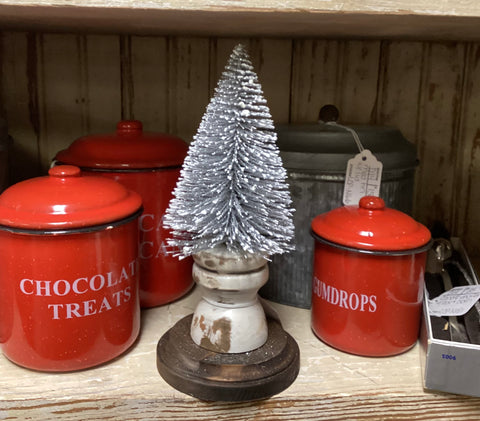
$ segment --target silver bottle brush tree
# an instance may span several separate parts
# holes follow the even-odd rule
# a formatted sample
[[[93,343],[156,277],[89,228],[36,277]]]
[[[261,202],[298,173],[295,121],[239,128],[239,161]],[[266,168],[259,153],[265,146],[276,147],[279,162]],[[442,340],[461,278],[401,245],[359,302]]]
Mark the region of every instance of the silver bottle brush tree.
[[[268,259],[271,255],[287,252],[293,249],[294,229],[290,196],[286,179],[287,175],[279,154],[272,118],[256,74],[245,47],[241,44],[236,46],[220,79],[184,161],[182,171],[164,220],[165,226],[171,230],[171,237],[168,241],[169,250],[181,258],[192,254],[194,259],[193,275],[202,297],[194,313],[179,322],[160,339],[157,349],[157,366],[164,379],[179,390],[205,400],[238,401],[265,398],[283,390],[291,384],[298,373],[298,347],[293,339],[282,329],[278,319],[267,317],[257,294],[258,290],[268,279]]]

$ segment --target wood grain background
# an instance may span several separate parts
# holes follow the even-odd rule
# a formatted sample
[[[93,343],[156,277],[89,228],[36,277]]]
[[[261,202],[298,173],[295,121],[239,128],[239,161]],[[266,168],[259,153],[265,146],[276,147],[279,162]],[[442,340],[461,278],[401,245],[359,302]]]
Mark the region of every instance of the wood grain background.
[[[408,139],[417,145],[420,162],[416,177],[414,216],[429,227],[435,221],[441,221],[456,235],[462,238],[470,255],[480,257],[480,226],[478,222],[480,207],[480,125],[478,116],[480,103],[480,44],[472,42],[429,42],[362,40],[167,37],[157,36],[63,34],[15,32],[2,32],[0,45],[1,69],[1,108],[15,142],[11,166],[13,182],[45,173],[56,152],[70,144],[75,138],[87,134],[112,131],[120,119],[140,119],[146,130],[171,132],[189,141],[195,133],[220,74],[234,45],[241,41],[250,47],[251,56],[276,123],[315,121],[321,105],[332,102],[340,108],[343,122],[393,125],[400,129]]]

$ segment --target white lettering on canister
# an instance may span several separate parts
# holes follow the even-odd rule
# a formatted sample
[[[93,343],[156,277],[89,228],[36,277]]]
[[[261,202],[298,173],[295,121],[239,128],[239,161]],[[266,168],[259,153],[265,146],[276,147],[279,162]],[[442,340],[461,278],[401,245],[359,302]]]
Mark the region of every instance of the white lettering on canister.
[[[92,277],[89,282],[89,286],[92,291],[98,291],[102,289],[105,285],[105,278],[103,275],[99,274],[97,274]]]
[[[155,229],[154,222],[155,218],[153,214],[144,214],[140,216],[139,221],[139,228],[141,232],[149,232]]]
[[[374,295],[370,295],[354,292],[350,292],[340,289],[338,289],[321,281],[316,277],[314,277],[313,286],[313,294],[317,297],[333,305],[350,310],[365,312],[376,312],[377,308],[377,297]]]
[[[145,241],[140,244],[139,250],[139,254],[140,258],[145,259],[150,259],[154,257],[153,248],[154,244],[150,241]]]
[[[71,287],[67,280],[57,280],[53,285],[53,289],[54,295],[59,296],[63,296],[67,295],[70,291]]]
[[[161,234],[154,234],[162,231],[163,227],[162,218],[156,218],[154,214],[143,214],[139,219],[139,229],[144,238],[141,241],[139,245],[139,257],[144,260],[151,259],[157,259],[162,256],[166,255],[163,244],[158,244]]]
[[[359,305],[359,298],[357,294],[355,293],[351,293],[349,296],[348,302],[349,304],[349,308],[352,310],[357,310]],[[361,311],[363,311],[362,309]]]
[[[130,301],[132,297],[132,282],[136,282],[136,277],[138,270],[138,262],[136,258],[118,271],[104,274],[99,273],[92,276],[83,276],[70,281],[66,279],[51,280],[24,278],[19,281],[19,289],[22,294],[34,297],[65,297],[71,296],[78,297],[88,293],[101,294],[99,298],[67,303],[50,303],[46,306],[51,312],[52,319],[70,319],[90,316],[104,312],[120,306]]]
[[[30,295],[34,294],[34,288],[33,290],[34,281],[31,279],[22,279],[20,282],[20,289],[22,293],[26,295]],[[29,284],[29,286],[26,285]]]
[[[50,281],[46,281],[38,280],[40,281],[35,281],[36,285],[36,294],[34,295],[41,296],[50,296]]]
[[[88,290],[88,278],[84,277],[83,278],[79,278],[74,281],[72,285],[72,290],[77,294],[83,294],[87,292]],[[83,283],[84,283],[83,289],[80,289],[79,285],[81,281]]]

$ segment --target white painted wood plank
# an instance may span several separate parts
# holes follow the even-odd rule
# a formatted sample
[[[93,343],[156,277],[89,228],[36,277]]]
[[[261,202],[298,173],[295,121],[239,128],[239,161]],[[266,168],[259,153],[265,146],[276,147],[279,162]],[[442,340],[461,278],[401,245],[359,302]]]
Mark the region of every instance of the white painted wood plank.
[[[116,360],[99,367],[74,373],[52,374],[30,371],[17,366],[0,356],[0,370],[2,374],[0,389],[0,415],[7,418],[54,420],[59,417],[63,420],[160,420],[164,419],[199,420],[291,420],[378,419],[392,418],[409,421],[417,418],[462,420],[475,418],[480,408],[480,399],[454,395],[427,393],[423,391],[418,346],[399,356],[384,358],[368,358],[351,355],[334,350],[317,339],[310,329],[310,311],[271,303],[279,314],[284,327],[296,340],[300,347],[301,357],[301,369],[296,381],[286,390],[270,399],[257,402],[225,404],[201,402],[170,387],[157,373],[155,348],[160,337],[177,321],[192,312],[199,298],[198,291],[173,304],[143,311],[142,335],[131,350]]]
[[[109,133],[115,131],[116,123],[120,120],[121,114],[121,83],[120,60],[120,46],[118,36],[111,36],[87,35],[83,45],[85,50],[82,55],[84,59],[82,66],[84,74],[83,88],[85,103],[84,111],[86,120],[85,131],[82,135],[86,135],[96,133]]]
[[[87,129],[85,115],[85,87],[84,70],[81,63],[85,60],[83,44],[85,40],[81,35],[62,35],[50,34],[41,36],[41,43],[38,56],[39,62],[38,83],[40,87],[40,156],[43,172],[47,170],[50,162],[58,151],[66,147],[71,141],[85,133]]]
[[[295,42],[293,69],[292,106],[292,121],[317,121],[320,108],[326,104],[332,103],[340,110],[340,122],[346,124],[367,124],[373,122],[376,103],[380,54],[380,41],[310,41]]]
[[[399,129],[408,140],[415,144],[417,138],[417,125],[419,113],[419,106],[418,101],[421,83],[421,66],[423,55],[423,44],[419,42],[402,42],[394,41],[385,43],[382,48],[382,60],[380,80],[378,95],[377,118],[379,124],[393,126]]]
[[[39,160],[39,107],[37,69],[37,36],[33,34],[15,33],[3,33],[1,40],[1,61],[2,65],[1,80],[1,102],[2,114],[8,125],[9,132],[13,139],[13,143],[10,155],[10,182],[15,182],[38,175],[40,171]]]
[[[205,38],[198,39],[190,38],[171,38],[168,46],[169,56],[169,62],[168,121],[168,131],[182,138],[187,142],[191,141],[197,130],[210,98],[209,91],[209,40]]]
[[[343,48],[343,56],[342,61],[338,68],[339,76],[337,89],[339,93],[338,105],[341,120],[346,123],[360,123],[365,124],[372,123],[374,119],[374,113],[376,102],[377,88],[379,75],[380,45],[380,41],[345,41]]]
[[[445,0],[441,2],[435,2],[431,0],[416,1],[412,0],[348,0],[340,2],[334,2],[327,0],[268,0],[264,1],[248,0],[237,0],[233,2],[229,0],[191,0],[187,1],[177,0],[172,0],[167,3],[159,1],[141,0],[15,0],[2,0],[2,5],[41,6],[60,6],[102,8],[106,7],[113,8],[180,10],[193,10],[198,11],[211,9],[216,10],[224,8],[233,8],[237,10],[263,10],[268,9],[284,11],[290,11],[307,10],[311,12],[322,11],[345,13],[351,12],[362,13],[373,13],[378,12],[382,13],[411,14],[480,16],[480,5],[474,0],[459,1],[451,0]]]
[[[329,104],[339,105],[339,93],[340,77],[338,69],[343,56],[343,43],[335,40],[294,40],[292,67],[292,81],[291,122],[314,122],[318,120],[320,108],[324,105]]]
[[[168,92],[169,88],[168,73],[169,60],[168,62],[167,40],[163,37],[132,37],[131,52],[131,65],[133,84],[133,100],[134,102],[132,112],[134,118],[142,121],[145,131],[166,132],[168,125]]]
[[[451,43],[434,43],[425,45],[424,67],[423,68],[421,94],[419,101],[418,151],[421,164],[418,173],[415,206],[414,213],[420,221],[430,227],[436,221],[441,221],[450,231],[453,226],[452,207],[457,205],[452,201],[457,184],[455,179],[456,163],[458,153],[458,126],[460,119],[465,53],[465,44]]]
[[[292,109],[292,121],[317,121],[320,109],[324,104],[333,103],[340,111],[340,122],[347,124],[367,124],[373,121],[376,102],[380,53],[380,41],[297,41],[295,45],[295,52],[293,66]]]
[[[60,31],[78,30],[99,33],[120,33],[212,36],[246,36],[269,37],[273,36],[296,37],[300,36],[350,38],[385,38],[434,39],[479,40],[480,4],[474,0],[457,1],[447,0],[441,2],[404,0],[400,2],[393,0],[353,0],[338,2],[327,0],[270,0],[258,2],[251,0],[175,0],[168,2],[144,0],[139,1],[129,0],[3,0],[0,12],[0,22],[4,28],[29,30]]]
[[[456,187],[452,198],[455,233],[461,237],[469,254],[480,257],[480,226],[479,222],[480,214],[480,114],[480,45],[476,43],[468,45],[465,73],[465,80],[463,92],[463,107],[461,111],[461,123],[458,134],[458,143],[459,155],[454,183]],[[477,270],[480,270],[480,265],[477,265]]]
[[[254,64],[254,69],[257,74],[274,121],[276,123],[287,123],[289,120],[290,106],[292,41],[280,39],[258,39],[251,42],[251,57]]]

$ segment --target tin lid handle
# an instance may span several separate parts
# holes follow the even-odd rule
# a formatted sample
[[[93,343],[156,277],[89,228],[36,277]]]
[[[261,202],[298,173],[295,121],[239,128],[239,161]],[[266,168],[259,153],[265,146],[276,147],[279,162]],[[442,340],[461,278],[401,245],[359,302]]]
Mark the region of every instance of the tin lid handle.
[[[327,104],[323,106],[322,106],[319,112],[319,122],[337,122],[339,119],[339,111],[337,107],[335,105],[331,104]]]

